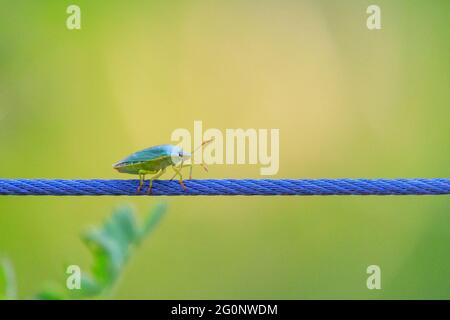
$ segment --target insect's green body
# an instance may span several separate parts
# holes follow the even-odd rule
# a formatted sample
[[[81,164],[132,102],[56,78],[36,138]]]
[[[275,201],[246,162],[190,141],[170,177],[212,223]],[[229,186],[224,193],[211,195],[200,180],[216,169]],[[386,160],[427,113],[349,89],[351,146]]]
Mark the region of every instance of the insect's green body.
[[[161,158],[129,164],[119,165],[114,167],[117,171],[121,173],[134,174],[139,174],[139,171],[145,170],[149,173],[154,173],[173,164],[170,157],[161,157]]]
[[[114,169],[122,173],[135,174],[140,174],[143,170],[147,173],[156,173],[161,170],[163,170],[169,166],[176,165],[181,162],[183,158],[187,158],[182,149],[176,146],[170,145],[160,145],[139,151],[125,158],[114,165]]]
[[[122,173],[133,174],[139,175],[140,181],[138,192],[140,192],[144,182],[146,174],[154,174],[154,176],[150,178],[148,193],[151,192],[153,181],[165,173],[167,167],[171,166],[175,172],[175,174],[172,179],[178,175],[180,184],[185,190],[186,188],[184,185],[182,175],[180,171],[183,167],[190,166],[190,179],[192,175],[192,164],[184,165],[184,161],[191,159],[191,154],[183,151],[180,147],[171,145],[161,145],[148,148],[134,153],[113,165],[113,168]],[[201,147],[214,140],[211,139],[202,143]],[[206,165],[200,164],[206,170],[207,170]]]
[[[180,171],[183,166],[183,161],[190,159],[190,154],[183,151],[180,147],[171,145],[161,145],[148,148],[134,153],[113,165],[113,168],[122,173],[133,174],[139,175],[140,181],[138,192],[141,190],[146,174],[156,174],[150,180],[150,185],[148,191],[150,194],[153,182],[153,181],[161,176],[165,171],[167,167],[171,166],[180,178],[180,184],[185,189]]]

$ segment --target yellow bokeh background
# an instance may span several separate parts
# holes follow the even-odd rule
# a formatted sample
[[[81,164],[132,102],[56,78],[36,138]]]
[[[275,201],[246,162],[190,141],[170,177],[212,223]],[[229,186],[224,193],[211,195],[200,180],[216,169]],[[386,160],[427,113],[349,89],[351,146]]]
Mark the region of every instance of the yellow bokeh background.
[[[132,152],[156,144],[170,143],[170,134],[177,128],[193,129],[194,120],[202,120],[205,128],[280,128],[280,171],[274,178],[384,178],[449,177],[449,82],[448,1],[376,1],[382,11],[382,30],[369,31],[366,26],[368,1],[182,1],[76,1],[81,9],[82,30],[66,30],[66,1],[3,2],[0,17],[0,174],[1,178],[130,178],[114,172],[110,165]],[[171,198],[123,197],[0,197],[0,253],[13,261],[22,298],[30,297],[50,280],[64,281],[63,264],[68,263],[88,267],[91,260],[78,235],[89,225],[100,224],[117,204],[132,203],[142,216],[157,200],[169,203],[169,213],[154,235],[135,252],[116,291],[116,298],[446,298],[450,298],[448,280],[450,239],[447,232],[450,224],[448,197],[407,197],[186,197]],[[197,178],[260,178],[258,165],[212,165],[209,174],[196,170]],[[367,265],[380,265],[383,276],[381,291],[366,289]]]

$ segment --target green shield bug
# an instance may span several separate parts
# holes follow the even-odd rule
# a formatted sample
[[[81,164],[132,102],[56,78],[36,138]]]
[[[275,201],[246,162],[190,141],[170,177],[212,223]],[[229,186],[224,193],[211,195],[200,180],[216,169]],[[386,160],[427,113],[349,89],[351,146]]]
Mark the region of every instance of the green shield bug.
[[[189,179],[192,179],[192,168],[193,164],[185,164],[185,162],[191,158],[191,154],[198,150],[201,147],[213,141],[213,139],[209,140],[205,141],[196,149],[190,153],[185,152],[181,147],[170,145],[164,145],[154,146],[134,153],[114,164],[112,167],[121,173],[134,174],[138,175],[140,182],[137,190],[138,194],[141,190],[145,181],[145,176],[148,174],[155,174],[150,178],[150,182],[147,194],[150,194],[152,189],[153,181],[165,173],[167,167],[171,166],[175,173],[171,180],[178,176],[179,178],[179,182],[183,189],[187,190],[183,182],[183,177],[180,170],[185,167],[190,167],[190,172]],[[207,171],[206,165],[200,164],[203,168]]]

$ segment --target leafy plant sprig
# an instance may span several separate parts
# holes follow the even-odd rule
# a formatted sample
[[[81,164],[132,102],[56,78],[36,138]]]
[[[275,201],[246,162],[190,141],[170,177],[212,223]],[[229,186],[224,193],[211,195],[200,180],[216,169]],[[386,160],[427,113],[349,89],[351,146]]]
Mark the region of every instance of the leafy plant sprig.
[[[130,206],[122,206],[116,209],[111,216],[101,227],[91,228],[81,236],[93,256],[93,262],[90,273],[82,272],[80,288],[70,290],[65,286],[55,284],[49,285],[42,291],[36,295],[36,299],[76,299],[108,297],[117,283],[133,250],[137,246],[154,230],[166,211],[166,204],[158,204],[151,211],[142,224],[138,225],[134,211]],[[3,259],[0,263],[0,299],[15,299],[16,295],[14,271],[9,260]]]

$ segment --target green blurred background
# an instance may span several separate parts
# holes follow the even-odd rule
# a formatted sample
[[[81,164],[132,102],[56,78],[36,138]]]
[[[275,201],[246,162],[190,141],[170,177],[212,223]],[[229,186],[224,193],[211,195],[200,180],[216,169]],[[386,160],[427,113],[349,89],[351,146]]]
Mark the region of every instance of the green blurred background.
[[[275,178],[406,177],[449,177],[449,12],[449,1],[375,1],[382,9],[382,31],[369,31],[366,27],[366,8],[374,1],[116,1],[0,1],[0,174],[1,178],[130,178],[112,171],[111,164],[134,151],[170,141],[170,133],[177,128],[192,128],[194,120],[202,120],[205,128],[280,128],[280,171]],[[450,298],[450,209],[448,196],[412,197],[191,197],[181,198],[73,197],[0,197],[0,253],[9,257],[15,265],[21,298],[31,297],[49,280],[64,281],[64,263],[90,266],[91,258],[78,236],[89,225],[100,224],[117,204],[132,203],[142,215],[161,198],[169,204],[169,213],[151,238],[146,241],[131,260],[114,297],[118,298]],[[209,175],[197,169],[196,178],[259,177],[259,165],[211,166]],[[66,27],[66,6],[75,3],[81,7],[82,30],[69,32]],[[382,271],[382,291],[366,289],[367,265],[378,264]]]

